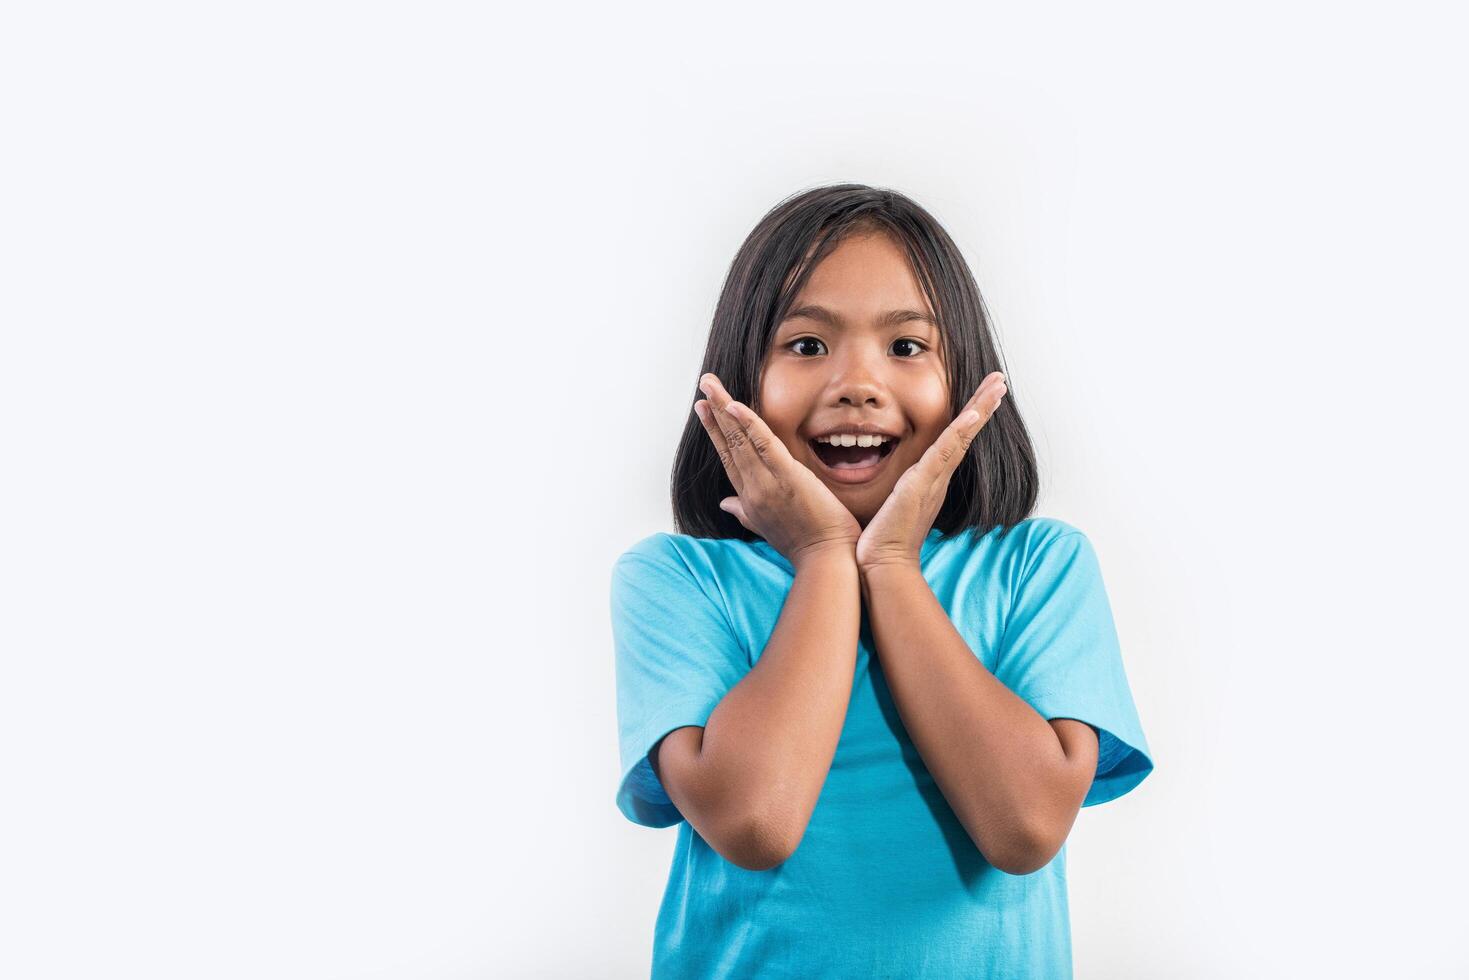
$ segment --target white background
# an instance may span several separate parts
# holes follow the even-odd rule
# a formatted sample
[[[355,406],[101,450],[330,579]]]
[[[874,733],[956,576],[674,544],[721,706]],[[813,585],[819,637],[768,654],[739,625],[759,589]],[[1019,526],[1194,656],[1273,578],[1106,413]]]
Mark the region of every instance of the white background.
[[[1466,219],[1463,38],[1443,4],[801,5],[254,4],[8,4],[0,18],[0,564],[0,975],[22,977],[430,979],[644,977],[675,832],[632,826],[613,806],[618,767],[607,583],[616,555],[671,522],[667,484],[719,286],[739,243],[767,208],[794,191],[845,179],[901,189],[932,211],[963,247],[997,323],[1014,399],[1035,435],[1046,488],[1038,511],[1086,530],[1100,556],[1156,772],[1122,800],[1082,811],[1069,843],[1077,978],[1465,977],[1464,900],[1464,421]]]

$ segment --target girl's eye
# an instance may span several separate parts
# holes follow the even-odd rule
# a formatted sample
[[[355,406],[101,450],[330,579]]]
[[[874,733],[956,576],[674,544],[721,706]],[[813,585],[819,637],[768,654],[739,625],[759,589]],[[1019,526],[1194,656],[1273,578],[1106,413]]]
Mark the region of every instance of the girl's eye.
[[[926,345],[910,338],[903,338],[893,343],[911,345],[916,349],[916,353],[901,356],[910,359],[927,350]],[[787,348],[795,348],[799,345],[808,344],[824,345],[819,339],[812,337],[803,337],[789,343]],[[815,356],[814,352],[809,356]]]

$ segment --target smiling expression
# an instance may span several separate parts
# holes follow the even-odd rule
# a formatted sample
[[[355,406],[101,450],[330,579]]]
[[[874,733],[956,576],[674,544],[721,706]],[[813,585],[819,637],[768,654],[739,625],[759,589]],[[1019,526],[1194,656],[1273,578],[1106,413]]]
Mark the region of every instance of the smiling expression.
[[[814,270],[778,329],[763,365],[757,411],[795,459],[815,472],[864,527],[885,501],[900,476],[914,464],[952,421],[949,389],[939,328],[932,321],[933,313],[901,247],[882,232],[864,232],[845,239]],[[860,427],[898,436],[899,441],[871,478],[861,482],[843,482],[822,462],[810,440],[817,434]]]

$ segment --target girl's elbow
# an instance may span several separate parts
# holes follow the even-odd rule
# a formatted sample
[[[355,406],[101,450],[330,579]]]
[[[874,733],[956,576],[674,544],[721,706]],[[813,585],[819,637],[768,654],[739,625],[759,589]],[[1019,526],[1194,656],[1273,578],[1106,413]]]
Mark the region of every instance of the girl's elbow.
[[[788,860],[794,853],[802,835],[793,835],[786,829],[778,826],[768,820],[758,818],[747,823],[742,832],[734,836],[726,858],[744,870],[759,871],[770,870]]]
[[[1000,870],[1012,875],[1019,876],[1029,875],[1046,867],[1054,858],[1056,852],[1050,852],[1038,850],[1033,850],[1023,853],[1017,857],[1012,857],[1003,865],[994,865]]]
[[[1035,835],[1017,834],[1001,845],[979,848],[988,863],[997,869],[1011,875],[1022,876],[1031,874],[1043,868],[1051,862],[1060,850],[1060,845]]]

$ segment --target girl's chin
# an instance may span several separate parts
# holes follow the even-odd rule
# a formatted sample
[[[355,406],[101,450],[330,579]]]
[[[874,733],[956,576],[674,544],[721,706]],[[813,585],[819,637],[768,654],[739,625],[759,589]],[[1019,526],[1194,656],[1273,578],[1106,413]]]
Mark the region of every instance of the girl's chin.
[[[892,488],[884,481],[872,480],[860,483],[847,483],[825,479],[828,486],[839,495],[851,498],[865,498],[880,492],[884,499]]]

